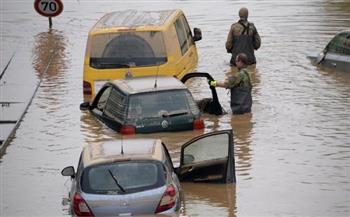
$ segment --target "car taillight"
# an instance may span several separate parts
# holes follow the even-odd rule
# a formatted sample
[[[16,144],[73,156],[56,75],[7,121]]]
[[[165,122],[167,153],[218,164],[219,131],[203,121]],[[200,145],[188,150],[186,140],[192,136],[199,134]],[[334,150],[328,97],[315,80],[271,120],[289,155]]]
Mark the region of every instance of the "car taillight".
[[[135,134],[135,127],[131,125],[123,125],[120,129],[120,133],[124,135],[128,135]]]
[[[75,193],[73,200],[73,209],[75,214],[80,217],[81,216],[85,216],[83,217],[89,216],[87,217],[92,217],[94,216],[84,199],[77,193]]]
[[[173,185],[172,184],[168,186],[161,199],[155,212],[155,213],[159,213],[167,210],[173,207],[174,207],[176,200],[176,191]]]
[[[86,95],[91,95],[92,93],[92,88],[90,83],[86,81],[83,81],[83,93]]]
[[[202,119],[195,119],[193,123],[193,129],[203,129],[205,127],[204,122]]]

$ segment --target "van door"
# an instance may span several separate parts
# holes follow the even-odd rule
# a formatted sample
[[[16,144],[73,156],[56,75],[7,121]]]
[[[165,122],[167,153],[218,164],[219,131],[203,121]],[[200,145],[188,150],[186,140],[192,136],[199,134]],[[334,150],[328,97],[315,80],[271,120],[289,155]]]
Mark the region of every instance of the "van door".
[[[232,130],[225,130],[221,131],[213,132],[196,137],[184,144],[181,148],[180,166],[176,170],[179,177],[180,181],[209,182],[216,182],[229,183],[236,182],[233,143],[233,134]]]
[[[177,76],[181,78],[183,75],[194,70],[198,63],[198,56],[197,51],[194,40],[193,41],[192,33],[189,26],[187,21],[183,14],[175,21],[175,28],[177,33],[178,41],[180,48],[182,57],[180,59],[176,64],[176,70]]]

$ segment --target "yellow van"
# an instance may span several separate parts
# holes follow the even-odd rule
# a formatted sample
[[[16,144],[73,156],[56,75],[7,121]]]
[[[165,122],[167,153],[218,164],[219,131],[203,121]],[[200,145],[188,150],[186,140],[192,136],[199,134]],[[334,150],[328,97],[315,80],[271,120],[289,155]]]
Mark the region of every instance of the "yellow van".
[[[180,79],[188,73],[193,71],[197,65],[198,61],[198,56],[195,42],[202,38],[201,30],[195,27],[192,33],[184,14],[181,10],[146,11],[127,10],[109,13],[102,17],[92,28],[89,33],[88,37],[84,62],[83,89],[85,101],[90,101],[92,96],[94,96],[107,80],[123,79],[129,77],[134,77],[154,75],[164,75],[173,76]]]

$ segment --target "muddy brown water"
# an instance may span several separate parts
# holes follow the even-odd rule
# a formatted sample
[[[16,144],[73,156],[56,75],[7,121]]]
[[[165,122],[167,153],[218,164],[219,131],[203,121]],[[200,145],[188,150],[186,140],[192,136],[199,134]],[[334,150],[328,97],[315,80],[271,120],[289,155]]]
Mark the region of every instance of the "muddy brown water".
[[[28,111],[0,163],[0,216],[59,216],[68,215],[68,205],[62,202],[67,196],[70,184],[68,179],[60,175],[61,169],[68,165],[77,165],[80,151],[86,143],[120,138],[117,134],[104,126],[88,114],[79,110],[79,105],[82,100],[82,67],[88,30],[104,13],[117,10],[134,9],[156,10],[180,8],[185,12],[192,28],[200,27],[204,38],[197,43],[200,60],[197,70],[211,73],[215,79],[222,79],[231,72],[228,55],[225,50],[224,45],[229,26],[236,20],[239,8],[246,5],[250,10],[250,21],[255,24],[262,38],[262,47],[256,53],[258,63],[253,73],[254,81],[252,113],[238,116],[224,115],[220,117],[205,115],[206,131],[234,128],[237,185],[199,184],[183,183],[185,198],[182,209],[185,216],[350,216],[350,74],[329,71],[312,66],[306,58],[307,54],[320,51],[337,31],[350,28],[350,4],[348,0],[330,1],[324,0],[298,1],[169,1],[82,1],[64,1],[65,9],[61,15],[53,19],[53,30],[49,31],[47,19],[35,13],[32,2],[3,0],[1,4],[1,67],[5,64],[14,52],[31,58],[31,63],[23,73],[34,74],[42,83]],[[188,132],[141,135],[135,137],[155,137],[164,139],[176,161],[181,143],[194,136],[197,132]],[[188,84],[196,98],[208,97],[209,90],[205,81],[197,79]],[[218,93],[223,107],[229,112],[229,96],[226,90],[219,88]],[[52,62],[47,73],[43,73],[47,60],[53,52]]]

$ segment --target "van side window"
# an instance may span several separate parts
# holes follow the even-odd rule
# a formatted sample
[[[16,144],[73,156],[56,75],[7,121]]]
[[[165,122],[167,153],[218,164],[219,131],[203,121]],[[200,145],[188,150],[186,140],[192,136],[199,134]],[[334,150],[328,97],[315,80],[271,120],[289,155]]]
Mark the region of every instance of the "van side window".
[[[190,29],[189,25],[185,17],[182,15],[180,18],[182,21],[184,25],[186,35],[188,43],[189,43],[189,47],[190,46],[194,44],[194,42],[191,30]]]
[[[111,118],[123,121],[126,115],[126,96],[120,92],[120,91],[115,88],[113,88],[110,94],[104,111],[105,115]]]
[[[181,17],[182,19],[182,16],[178,18],[175,23],[176,32],[177,32],[178,39],[180,46],[182,55],[184,55],[187,51],[189,47],[187,39],[187,35],[186,30],[184,26]]]

